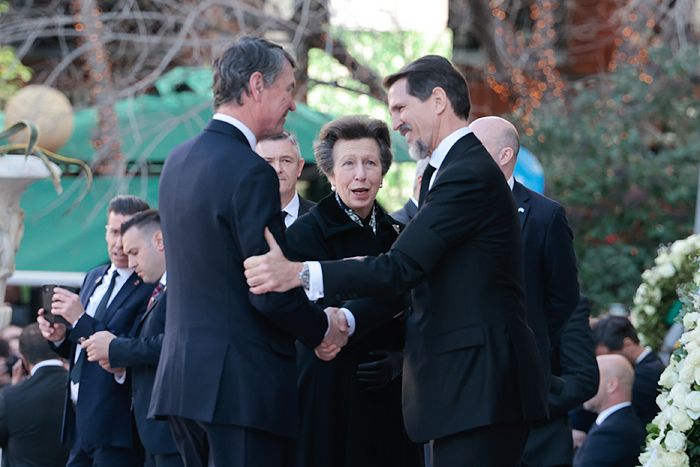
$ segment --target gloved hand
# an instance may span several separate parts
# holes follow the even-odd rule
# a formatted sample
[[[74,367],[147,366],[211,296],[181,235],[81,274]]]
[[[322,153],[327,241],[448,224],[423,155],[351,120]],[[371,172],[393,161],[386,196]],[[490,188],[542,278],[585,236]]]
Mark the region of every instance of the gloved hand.
[[[359,364],[357,368],[356,376],[359,383],[363,385],[370,390],[377,390],[386,386],[401,374],[403,361],[403,357],[402,352],[396,351],[379,350],[370,352],[369,355],[378,358],[369,362]]]

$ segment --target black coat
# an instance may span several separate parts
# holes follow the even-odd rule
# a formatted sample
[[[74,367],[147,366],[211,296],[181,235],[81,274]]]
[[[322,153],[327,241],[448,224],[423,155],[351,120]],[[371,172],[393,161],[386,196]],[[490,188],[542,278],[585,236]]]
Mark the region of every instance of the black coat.
[[[159,203],[168,274],[167,319],[149,415],[175,416],[209,423],[255,429],[285,437],[295,437],[298,429],[295,338],[314,348],[320,344],[328,327],[328,320],[322,310],[310,305],[302,289],[297,288],[286,293],[251,294],[245,278],[243,263],[245,258],[270,251],[262,233],[267,225],[282,248],[287,248],[280,213],[279,182],[274,170],[252,150],[246,137],[232,125],[213,119],[202,133],[176,148],[167,159],[160,178]]]
[[[111,373],[105,371],[98,363],[85,360],[81,372],[79,397],[75,409],[70,397],[70,378],[67,382],[63,431],[62,435],[65,441],[74,427],[79,435],[83,450],[101,446],[132,447],[134,438],[130,411],[131,397],[129,384],[118,384]],[[81,317],[73,328],[68,331],[67,337],[56,350],[62,356],[69,359],[71,370],[74,365],[74,357],[78,341],[82,338],[88,338],[97,331],[107,330],[118,336],[127,335],[137,317],[145,310],[147,302],[154,288],[154,284],[145,284],[134,272],[108,305],[106,314],[102,320],[97,320],[86,314]],[[110,266],[106,265],[89,271],[80,290],[80,297],[83,307],[87,307],[88,301]]]
[[[118,337],[110,342],[109,349],[110,366],[114,368],[127,367],[132,389],[132,407],[138,433],[145,450],[151,454],[157,454],[178,453],[167,421],[147,419],[147,414],[150,403],[154,379],[161,350],[166,317],[166,291],[159,295],[154,304],[139,317],[130,332],[128,337]]]
[[[385,323],[364,336],[353,339],[331,363],[319,360],[310,349],[298,344],[299,391],[301,411],[303,415],[298,450],[298,465],[305,467],[360,467],[387,466],[406,467],[417,464],[420,457],[418,446],[410,442],[404,430],[401,412],[401,384],[400,377],[381,390],[369,391],[356,381],[357,364],[373,360],[368,352],[378,350],[402,351],[404,338],[402,319],[396,318]],[[388,250],[398,236],[399,225],[376,203],[376,235],[367,227],[361,227],[350,219],[331,194],[312,207],[307,215],[300,217],[287,231],[288,255],[295,260],[326,260],[357,256],[376,255]],[[340,301],[323,301],[323,306],[339,306]]]
[[[583,444],[576,453],[574,460],[574,467],[633,467],[639,464],[638,459],[645,433],[640,420],[635,413],[633,408],[628,406],[618,410],[607,417],[601,425],[593,425],[588,434]]]
[[[68,449],[60,442],[61,424],[65,391],[66,370],[61,366],[40,367],[33,376],[17,385],[4,388],[0,393],[0,447],[2,448],[3,466],[8,467],[63,467],[68,457]]]
[[[472,133],[458,139],[448,152],[421,207],[388,253],[358,261],[322,262],[325,296],[343,299],[403,293],[412,289],[412,310],[407,316],[403,379],[403,412],[407,433],[416,443],[444,437],[477,427],[544,419],[547,415],[546,395],[543,372],[535,338],[526,321],[520,226],[512,196],[503,175],[483,146]],[[348,308],[354,312],[373,305],[371,299],[350,304]]]
[[[659,393],[659,389],[658,382],[661,374],[665,368],[663,363],[655,352],[649,352],[640,362],[635,365],[635,377],[632,392],[632,403],[635,411],[644,425],[649,424],[659,411],[659,408],[656,403],[656,399]]]

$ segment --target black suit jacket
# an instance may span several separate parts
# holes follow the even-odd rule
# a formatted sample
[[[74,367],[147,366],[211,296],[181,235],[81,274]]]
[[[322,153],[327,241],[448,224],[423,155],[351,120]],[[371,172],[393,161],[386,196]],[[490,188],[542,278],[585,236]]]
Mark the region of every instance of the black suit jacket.
[[[70,378],[67,378],[63,433],[63,439],[67,440],[74,427],[79,435],[82,450],[102,446],[108,446],[132,448],[133,436],[130,409],[131,396],[128,384],[118,384],[111,373],[106,372],[98,363],[85,360],[81,373],[79,398],[74,409],[70,396]],[[71,370],[74,365],[74,357],[79,339],[89,337],[97,331],[107,330],[116,335],[127,335],[137,316],[143,312],[154,285],[144,283],[134,272],[124,284],[108,306],[105,316],[99,321],[85,314],[81,317],[73,328],[68,331],[67,337],[59,347],[54,347],[61,356],[69,359]],[[87,308],[88,301],[108,270],[109,265],[104,265],[89,271],[81,288],[80,297],[83,307]]]
[[[298,212],[297,219],[308,212],[311,208],[317,204],[313,202],[308,200],[299,195],[299,203],[300,203]]]
[[[285,293],[250,294],[242,266],[245,258],[267,252],[268,247],[263,235],[264,227],[268,225],[282,247],[286,247],[280,214],[279,183],[274,170],[252,150],[243,134],[229,123],[212,120],[202,133],[175,149],[166,162],[160,178],[159,203],[168,271],[167,320],[151,405],[151,414],[176,416],[206,422],[253,428],[284,436],[295,436],[298,428],[295,355],[295,337],[312,348],[320,343],[328,326],[326,314],[309,304],[301,287]]]
[[[406,430],[413,441],[422,442],[481,426],[546,418],[546,395],[542,370],[534,337],[526,322],[520,227],[511,193],[501,172],[476,137],[470,133],[455,142],[442,163],[424,203],[388,253],[358,261],[322,262],[326,298],[348,298],[385,294],[391,290],[398,295],[412,288],[412,308],[406,319],[406,346],[404,358],[403,407]],[[352,312],[365,306],[365,301],[347,306]]]
[[[418,210],[418,206],[410,199],[404,204],[404,206],[398,210],[391,213],[391,217],[396,220],[405,225],[414,217]]]
[[[164,291],[157,298],[154,304],[138,317],[128,337],[118,337],[110,342],[109,349],[109,356],[110,364],[113,368],[128,367],[128,374],[131,380],[133,412],[139,436],[147,452],[151,454],[159,454],[176,453],[177,450],[167,421],[147,419],[157,364],[160,356],[166,319],[166,292]]]
[[[635,378],[632,391],[632,403],[635,411],[645,426],[652,421],[659,411],[656,401],[659,391],[658,381],[665,367],[658,356],[655,352],[651,352],[635,365]]]
[[[548,397],[550,417],[546,424],[533,426],[530,431],[522,464],[531,467],[540,467],[570,464],[573,456],[573,448],[571,430],[567,415],[568,411],[578,406],[595,395],[598,387],[599,375],[594,346],[594,341],[589,324],[590,308],[588,299],[582,296],[578,305],[569,319],[558,343],[552,350],[552,373],[554,379],[560,387],[556,396],[551,390]]]
[[[2,448],[3,466],[10,467],[61,467],[65,465],[69,451],[61,444],[60,437],[65,389],[66,370],[61,366],[40,367],[32,377],[14,386],[5,387],[0,393],[0,447]]]
[[[601,425],[593,425],[589,432],[582,446],[578,450],[574,459],[574,467],[633,467],[638,465],[638,459],[645,433],[640,420],[635,413],[632,407],[628,406],[615,412],[605,419]]]

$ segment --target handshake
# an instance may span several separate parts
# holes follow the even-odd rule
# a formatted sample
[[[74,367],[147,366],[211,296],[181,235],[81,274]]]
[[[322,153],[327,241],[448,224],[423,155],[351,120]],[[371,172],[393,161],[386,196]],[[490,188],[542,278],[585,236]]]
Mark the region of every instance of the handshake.
[[[324,310],[328,318],[329,326],[326,334],[322,342],[315,348],[315,353],[318,358],[325,361],[329,361],[334,359],[340,351],[347,343],[349,335],[349,327],[344,312],[337,308],[333,307],[329,307]]]

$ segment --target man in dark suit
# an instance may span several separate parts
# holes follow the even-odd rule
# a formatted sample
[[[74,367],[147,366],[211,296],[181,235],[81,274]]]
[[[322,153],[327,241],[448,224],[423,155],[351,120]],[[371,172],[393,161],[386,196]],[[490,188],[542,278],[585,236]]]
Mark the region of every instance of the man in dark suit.
[[[61,360],[56,359],[56,354],[47,344],[41,333],[37,324],[31,324],[24,329],[19,339],[19,349],[23,366],[31,374],[29,378],[17,384],[3,388],[0,392],[0,445],[2,449],[3,465],[7,467],[64,467],[68,456],[68,451],[60,442],[61,423],[65,390],[66,371]]]
[[[283,225],[280,219],[279,182],[274,170],[254,150],[256,139],[281,132],[287,112],[295,110],[293,60],[280,46],[259,38],[243,37],[224,51],[214,64],[215,115],[202,133],[175,149],[166,161],[160,180],[159,203],[168,272],[167,318],[161,355],[155,379],[150,415],[168,416],[180,452],[187,466],[256,466],[273,467],[289,465],[294,456],[293,439],[298,429],[295,338],[314,349],[324,337],[340,345],[347,341],[348,330],[345,315],[329,309],[328,314],[310,305],[301,288],[285,294],[250,295],[243,272],[243,259],[268,250],[262,234],[266,225],[283,241]]]
[[[358,260],[301,264],[286,261],[269,234],[270,254],[246,259],[246,275],[253,294],[304,286],[311,297],[324,296],[334,300],[412,291],[412,308],[406,317],[406,345],[404,357],[403,402],[405,427],[413,442],[433,441],[434,466],[518,466],[526,443],[529,421],[546,418],[546,391],[535,339],[526,321],[520,225],[508,185],[491,157],[467,126],[469,99],[466,81],[447,59],[437,56],[425,56],[385,79],[394,129],[399,130],[418,153],[431,154],[430,165],[424,173],[419,210],[387,254]],[[350,303],[347,307],[355,315],[357,331],[370,324],[365,319],[385,313],[364,313],[368,309],[376,309],[379,298]],[[340,349],[326,344],[317,353],[328,359]]]
[[[107,370],[127,368],[132,390],[132,409],[140,439],[145,449],[146,460],[145,465],[159,467],[181,467],[183,463],[175,445],[168,423],[162,420],[151,420],[147,418],[155,374],[161,349],[166,317],[166,278],[164,246],[158,211],[148,210],[136,214],[121,226],[123,248],[129,259],[129,267],[133,269],[145,283],[157,284],[149,300],[145,313],[138,317],[128,336],[118,337],[108,331],[99,331],[83,342],[82,347],[87,353],[88,361],[97,361]],[[122,378],[126,376],[123,371],[118,371],[115,377]]]
[[[118,196],[109,202],[106,230],[106,238],[111,264],[98,267],[88,272],[78,295],[59,287],[54,288],[52,313],[62,317],[71,325],[70,329],[60,323],[50,324],[41,309],[37,319],[42,333],[59,355],[69,359],[70,365],[62,435],[65,440],[71,439],[71,450],[67,466],[122,466],[135,464],[132,424],[130,413],[130,388],[115,381],[113,375],[104,371],[97,362],[88,362],[79,343],[98,331],[109,330],[116,335],[126,335],[131,328],[137,316],[144,311],[154,285],[145,284],[128,265],[128,258],[123,252],[121,238],[121,225],[138,212],[148,209],[147,202],[133,196]]]
[[[644,425],[649,424],[659,411],[656,401],[659,391],[658,381],[665,367],[656,353],[652,349],[641,345],[633,325],[626,317],[616,316],[607,316],[598,320],[594,328],[594,335],[596,343],[596,353],[600,355],[613,353],[624,356],[634,367],[634,384],[632,390],[632,404],[637,414],[642,421]]]
[[[631,391],[634,378],[634,372],[629,362],[620,355],[602,355],[597,357],[600,374],[600,380],[598,392],[593,398],[583,404],[586,409],[598,413],[598,417],[581,447],[577,450],[573,467],[633,467],[638,465],[638,458],[644,437],[644,429],[632,406],[631,399]]]
[[[420,193],[423,174],[429,162],[429,158],[424,158],[417,161],[414,180],[412,197],[407,200],[403,207],[398,210],[391,213],[391,217],[405,225],[414,217],[418,210],[418,200]]]
[[[296,188],[297,181],[301,174],[304,166],[304,160],[301,155],[299,143],[295,135],[286,131],[279,134],[265,137],[259,140],[256,147],[256,151],[264,160],[269,163],[278,175],[280,198],[282,209],[281,211],[285,227],[289,227],[296,219],[306,213],[315,203],[305,199],[298,194]]]
[[[559,375],[553,375],[553,358],[559,357],[555,349],[560,348],[560,335],[579,301],[579,290],[572,232],[568,224],[563,207],[558,203],[527,188],[514,179],[513,175],[520,145],[518,132],[510,122],[499,117],[491,116],[480,118],[471,123],[470,127],[502,171],[510,187],[518,208],[524,245],[524,261],[527,304],[527,320],[536,337],[550,398],[559,396],[566,382]],[[529,466],[553,466],[569,464],[573,450],[570,431],[565,414],[558,411],[556,418],[550,413],[550,423],[536,426],[530,433],[523,464]],[[578,392],[580,398],[574,407],[591,397],[597,389],[597,368],[590,330],[586,313],[584,328],[579,327],[580,319],[576,320],[568,334],[584,346],[574,354],[583,358],[575,364],[585,377],[583,387],[567,390]]]

